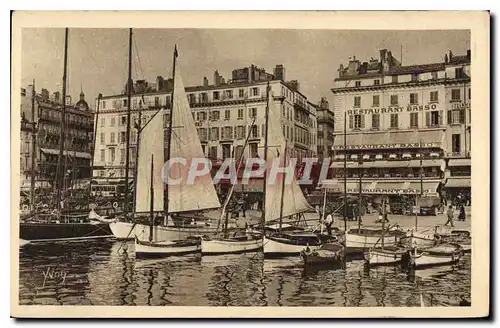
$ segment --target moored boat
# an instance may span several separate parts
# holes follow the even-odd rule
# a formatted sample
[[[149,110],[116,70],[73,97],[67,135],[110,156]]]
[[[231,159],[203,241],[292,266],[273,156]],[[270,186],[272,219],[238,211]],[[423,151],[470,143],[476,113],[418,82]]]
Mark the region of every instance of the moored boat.
[[[23,239],[20,239],[19,243],[19,247],[22,247],[30,243],[31,242]]]
[[[370,266],[385,265],[391,265],[400,263],[404,254],[408,251],[404,248],[395,246],[383,247],[385,248],[378,247],[372,248],[368,250],[364,253],[365,263]]]
[[[400,230],[393,230],[385,231],[384,236],[382,236],[383,230],[376,228],[372,229],[368,228],[362,228],[360,229],[356,228],[349,230],[346,234],[346,252],[349,254],[362,253],[368,249],[376,247],[380,245],[391,246],[396,246],[398,243],[400,238],[406,234]]]
[[[254,236],[256,237],[243,235],[239,237],[221,238],[214,238],[206,237],[202,238],[201,243],[201,250],[203,255],[211,255],[232,254],[249,252],[253,252],[262,249],[263,245],[263,241],[262,237]]]
[[[408,269],[418,269],[432,266],[452,264],[459,261],[463,254],[463,250],[461,246],[457,244],[443,244],[423,249],[414,248],[407,251],[402,258],[402,265]]]
[[[428,247],[436,245],[440,242],[440,236],[436,234],[432,233],[428,234],[412,230],[410,230],[405,234],[407,235],[400,238],[400,244],[405,247],[411,247],[409,248],[418,247]]]
[[[166,241],[157,242],[141,241],[136,238],[135,245],[135,252],[136,258],[166,257],[170,256],[179,255],[184,255],[198,253],[201,251],[201,243],[200,238],[191,237],[187,239],[182,240]]]
[[[311,249],[310,247],[306,247],[300,254],[305,266],[341,266],[344,260],[345,247],[338,243],[328,243],[322,245],[317,249]]]
[[[216,228],[211,226],[205,226],[193,225],[181,227],[167,226],[162,226],[160,225],[155,227],[156,231],[155,232],[157,240],[168,240],[183,239],[197,235],[212,235],[216,230]],[[116,239],[121,240],[134,240],[136,235],[139,240],[145,241],[149,240],[150,226],[145,224],[121,221],[108,224],[111,230]]]

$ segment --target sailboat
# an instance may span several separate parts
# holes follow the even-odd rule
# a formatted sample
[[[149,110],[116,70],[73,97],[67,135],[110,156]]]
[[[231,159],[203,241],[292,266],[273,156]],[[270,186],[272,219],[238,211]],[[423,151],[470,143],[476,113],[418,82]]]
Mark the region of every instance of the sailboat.
[[[262,236],[247,233],[238,235],[238,231],[237,230],[233,236],[229,236],[228,225],[228,220],[229,214],[226,210],[229,203],[235,187],[235,184],[233,184],[223,206],[219,222],[222,222],[225,216],[225,222],[223,228],[223,234],[222,238],[218,237],[204,237],[201,242],[203,255],[215,255],[226,254],[243,253],[257,251],[263,247],[263,241]],[[243,149],[245,149],[251,135],[252,127],[255,125],[255,116],[248,132]],[[236,176],[237,176],[243,160],[243,152],[242,152],[237,162]]]
[[[154,221],[154,211],[164,211],[165,216],[209,209],[215,209],[221,207],[212,179],[209,174],[199,177],[192,183],[182,182],[178,184],[166,184],[166,197],[167,203],[163,205],[163,181],[162,177],[164,145],[163,115],[156,115],[143,132],[144,136],[140,139],[136,195],[136,212],[143,211],[149,203],[151,216],[149,241],[135,240],[135,251],[137,257],[178,255],[201,252],[201,236],[193,236],[185,239],[173,240],[161,240],[154,233],[157,228]],[[176,66],[178,54],[176,46],[173,57],[173,82],[172,107],[167,138],[167,150],[166,163],[172,158],[182,158],[188,161],[198,158],[205,158],[199,137],[197,133],[193,133],[196,129],[179,70]],[[184,177],[183,167],[177,165],[168,168],[169,177]],[[144,195],[149,187],[150,198],[146,199]],[[147,161],[151,161],[151,167],[150,172],[147,171]]]
[[[65,28],[64,67],[62,89],[62,94],[60,135],[58,161],[56,169],[56,176],[54,180],[54,208],[50,209],[48,205],[38,213],[35,208],[34,199],[35,192],[34,155],[32,164],[31,213],[28,215],[22,215],[20,222],[20,238],[29,241],[45,241],[76,240],[111,237],[112,235],[107,223],[103,223],[95,219],[88,218],[87,214],[76,211],[70,207],[67,209],[61,204],[63,188],[64,174],[64,157],[67,150],[64,149],[66,132],[66,103],[67,69],[69,29]],[[33,82],[32,105],[32,124],[35,125],[35,86]],[[32,149],[36,149],[36,131],[33,131],[33,144]],[[65,200],[69,201],[70,197]]]
[[[293,173],[289,184],[285,184],[285,174],[278,175],[273,183],[268,180],[266,168],[265,178],[265,194],[264,219],[265,223],[263,248],[265,257],[275,257],[299,255],[307,247],[312,250],[319,248],[324,242],[318,235],[297,225],[306,212],[313,209],[305,198]],[[272,166],[279,163],[280,167],[288,167],[287,142],[282,132],[279,109],[275,106],[274,101],[270,101],[273,97],[269,96],[267,105],[264,153],[264,160]],[[267,143],[269,139],[273,143],[270,147]],[[283,222],[286,217],[290,223]]]

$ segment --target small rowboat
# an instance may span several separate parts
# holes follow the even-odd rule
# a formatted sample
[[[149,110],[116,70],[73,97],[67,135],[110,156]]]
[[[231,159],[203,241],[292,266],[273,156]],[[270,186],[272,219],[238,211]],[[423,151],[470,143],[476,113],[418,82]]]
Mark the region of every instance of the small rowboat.
[[[457,263],[463,254],[463,248],[457,244],[441,244],[436,246],[423,249],[414,248],[408,251],[403,255],[402,264],[408,269],[417,269],[427,267]]]
[[[436,234],[432,233],[430,234],[426,234],[421,232],[410,230],[404,237],[400,238],[400,243],[402,246],[411,248],[416,247],[428,247],[436,245],[440,242],[440,236]]]
[[[305,266],[317,266],[321,265],[325,266],[330,265],[334,266],[343,263],[345,254],[345,247],[339,243],[330,243],[322,245],[319,249],[312,250],[308,247],[300,253],[300,254]]]
[[[197,253],[201,252],[201,238],[192,237],[184,240],[164,241],[152,242],[146,241],[142,241],[136,238],[135,243],[135,252],[136,258],[165,257],[179,255],[183,255]]]
[[[401,262],[403,256],[407,250],[403,248],[393,246],[385,247],[384,248],[378,247],[370,249],[364,253],[365,263],[370,266],[385,265],[391,265],[396,264]]]

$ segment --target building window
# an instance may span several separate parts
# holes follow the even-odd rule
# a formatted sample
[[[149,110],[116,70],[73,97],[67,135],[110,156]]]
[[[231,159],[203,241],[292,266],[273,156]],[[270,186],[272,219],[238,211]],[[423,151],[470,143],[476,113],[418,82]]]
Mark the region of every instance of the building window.
[[[393,128],[398,128],[398,114],[391,114],[390,119],[390,127]]]
[[[414,82],[418,82],[419,80],[419,74],[412,74],[411,77],[411,81]]]
[[[360,87],[361,85],[361,81],[355,81],[355,85],[356,87]]]
[[[114,116],[113,118],[112,116],[111,121],[111,127],[114,127],[116,122],[114,121],[116,121]]]
[[[222,139],[233,139],[233,128],[231,126],[227,126],[223,128],[222,133]]]
[[[427,112],[428,118],[428,125],[431,126],[437,126],[441,125],[441,118],[440,111],[430,111],[432,112]]]
[[[257,158],[258,156],[258,144],[256,143],[250,143],[249,146],[250,157],[253,158]]]
[[[354,115],[354,128],[357,129],[361,129],[362,127],[362,115]]]
[[[398,76],[396,75],[394,76],[392,76],[392,83],[398,83]]]
[[[452,137],[452,152],[455,153],[461,153],[460,134],[453,134]]]
[[[244,126],[238,126],[236,132],[238,140],[239,139],[244,139],[245,137],[245,133],[246,127]]]
[[[100,144],[103,145],[105,144],[105,133],[101,132],[100,135]]]
[[[211,148],[210,146],[209,158],[213,160],[217,159],[217,146],[212,146]]]
[[[120,125],[122,125],[122,126],[126,124],[127,120],[127,116],[121,116],[120,121]]]
[[[220,112],[218,111],[211,111],[210,114],[210,119],[211,121],[215,121],[220,119]]]
[[[159,107],[160,106],[160,102],[159,97],[156,96],[154,99],[155,105],[155,107]]]
[[[110,143],[113,144],[115,143],[115,133],[113,132],[111,132],[110,137]]]
[[[460,101],[461,99],[461,94],[460,89],[452,89],[452,99],[450,100],[455,101]]]
[[[258,126],[254,125],[251,128],[251,134],[252,138],[258,138],[259,136],[259,131]]]
[[[126,140],[126,132],[120,132],[120,137],[121,143],[124,143]]]
[[[259,94],[259,88],[255,87],[253,88],[252,89],[252,96],[258,96]]]
[[[448,124],[458,124],[465,123],[465,110],[452,110],[448,111]]]
[[[418,113],[414,112],[416,113],[410,113],[410,127],[413,128],[418,128]]]
[[[380,80],[376,79],[378,80],[374,80],[374,85],[376,86],[380,85]]]
[[[461,78],[465,77],[464,71],[463,68],[455,68],[455,78]]]
[[[125,149],[120,149],[120,162],[123,163],[125,162],[125,156],[126,158]]]
[[[393,105],[398,105],[398,95],[391,95],[390,98],[390,104]]]
[[[380,106],[380,96],[378,95],[373,95],[373,102],[372,106],[376,107]]]
[[[372,114],[372,128],[375,129],[379,129],[380,125],[380,114]]]
[[[438,77],[438,72],[434,72],[436,71],[432,72],[431,73],[431,78],[432,80],[436,80]]]
[[[361,107],[361,97],[359,96],[355,96],[354,99],[354,107],[358,107],[357,108]]]
[[[438,91],[431,91],[430,94],[430,102],[438,102],[438,95],[439,95]]]
[[[257,116],[257,108],[250,108],[250,112],[249,114],[250,118],[258,117]]]
[[[106,102],[104,101],[102,101],[102,108],[105,109],[106,107]]]
[[[100,151],[100,160],[101,162],[105,162],[105,151],[106,150],[102,149]]]
[[[230,110],[225,110],[225,120],[230,120]]]
[[[471,88],[469,88],[468,91],[468,97],[470,101],[471,98]]]
[[[220,95],[219,91],[214,91],[213,94],[213,98],[214,100],[218,100],[220,99]]]
[[[226,96],[228,99],[232,99],[233,98],[233,94],[232,90],[226,90],[225,93],[226,91]]]
[[[127,99],[124,99],[123,102],[123,106],[126,107],[127,105]]]
[[[227,144],[223,144],[222,147],[222,160],[224,160],[231,157],[231,145]]]
[[[210,130],[210,140],[215,141],[219,140],[219,128],[217,127],[212,127]]]
[[[206,141],[207,139],[207,129],[205,128],[199,128],[198,130],[198,134],[200,138],[201,141]]]
[[[243,108],[239,108],[238,111],[238,120],[242,120],[244,115],[244,110]]]
[[[418,94],[416,93],[410,93],[410,104],[414,105],[418,104]]]
[[[113,162],[115,161],[115,148],[111,148],[109,149],[110,153],[110,161]]]
[[[245,96],[245,94],[244,89],[239,89],[239,98],[244,98]]]
[[[104,117],[100,119],[100,127],[105,127],[105,118]]]

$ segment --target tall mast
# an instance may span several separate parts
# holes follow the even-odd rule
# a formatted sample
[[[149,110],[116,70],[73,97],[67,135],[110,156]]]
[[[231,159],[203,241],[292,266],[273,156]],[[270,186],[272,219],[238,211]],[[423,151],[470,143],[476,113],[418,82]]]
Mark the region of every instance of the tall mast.
[[[363,171],[362,166],[363,162],[362,158],[361,158],[358,163],[359,165],[359,190],[358,209],[358,232],[360,231],[361,225],[361,217],[362,197],[362,177]]]
[[[420,197],[416,194],[415,201],[416,208],[415,213],[415,231],[417,231],[418,227],[418,213],[420,210],[419,202],[423,194],[423,170],[422,153],[420,155]],[[420,139],[419,144],[420,152],[422,152],[422,141]]]
[[[176,64],[176,60],[178,56],[178,52],[175,44],[173,58],[173,71],[172,75],[173,79],[172,94],[172,104],[170,109],[169,124],[167,135],[167,147],[166,162],[169,162],[170,158],[171,150],[171,140],[173,124],[173,108],[175,103],[174,99],[175,91],[175,80]],[[165,201],[164,205],[165,211],[165,215],[168,220],[169,204],[169,193],[168,195],[169,187],[169,182],[167,176],[167,182],[165,196]]]
[[[65,133],[66,103],[66,94],[67,72],[67,66],[68,44],[69,29],[65,27],[65,36],[64,59],[63,81],[62,92],[62,110],[61,114],[60,135],[60,140],[58,161],[56,171],[56,175],[54,183],[54,187],[56,192],[56,208],[60,209],[61,192],[62,184],[61,182],[64,178],[64,170],[62,170],[63,161],[64,153]]]
[[[135,163],[134,168],[134,180],[134,187],[133,204],[133,208],[131,212],[133,218],[135,215],[135,211],[137,199],[137,187],[138,163],[139,153],[140,137],[142,130],[141,125],[142,115],[142,111],[139,111],[137,123],[136,151],[134,162]]]
[[[344,230],[346,234],[347,232],[347,153],[346,148],[347,144],[346,139],[347,133],[346,135],[347,125],[347,117],[345,112],[344,115]]]
[[[266,97],[265,120],[265,124],[264,147],[264,161],[266,165],[267,166],[267,160],[268,144],[268,132],[269,110],[269,105],[270,87],[270,83],[268,80],[266,90]],[[263,227],[265,224],[265,217],[266,213],[265,208],[266,197],[267,171],[267,167],[266,168],[265,172],[264,170],[263,181],[263,200],[262,204],[261,223]]]
[[[32,93],[32,102],[31,125],[32,131],[31,135],[32,139],[31,164],[31,175],[30,198],[30,210],[34,212],[35,202],[35,176],[36,154],[36,139],[37,133],[36,129],[37,129],[35,121],[35,98],[36,94],[35,89],[35,81],[33,78]]]
[[[285,180],[286,176],[286,171],[284,172],[282,179],[281,195],[280,210],[279,227],[279,231],[277,232],[281,233],[282,226],[283,220],[284,197]],[[285,139],[284,159],[284,165],[285,171],[286,169],[287,163],[287,140]]]
[[[154,171],[153,162],[153,154],[151,154],[151,164],[150,183],[150,195],[151,193],[150,202],[150,228],[149,241],[152,241],[153,237],[154,216],[154,194],[153,175],[153,169]]]
[[[132,84],[133,86],[132,77],[132,27],[129,30],[129,54],[128,69],[127,92],[128,99],[127,102],[127,116],[126,139],[126,152],[125,175],[124,203],[124,212],[125,216],[128,212],[129,190],[129,176],[130,148],[131,112],[131,102]],[[138,179],[135,176],[134,179]]]
[[[90,177],[88,195],[88,199],[90,203],[90,201],[92,190],[93,170],[94,164],[94,160],[96,144],[97,135],[98,123],[100,109],[100,105],[102,96],[103,95],[99,93],[97,100],[97,104],[95,120],[94,125],[94,136],[93,140],[92,153],[90,167]]]

